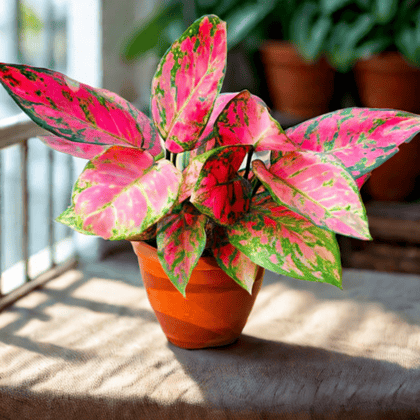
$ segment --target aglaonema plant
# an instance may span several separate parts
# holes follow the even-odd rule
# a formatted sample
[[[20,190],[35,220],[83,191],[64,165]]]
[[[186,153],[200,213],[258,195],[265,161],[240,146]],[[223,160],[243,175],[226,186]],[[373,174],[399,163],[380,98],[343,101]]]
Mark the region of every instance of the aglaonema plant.
[[[0,81],[17,104],[37,123],[52,134],[41,139],[53,149],[90,160],[74,186],[71,206],[58,217],[59,221],[82,233],[96,235],[112,240],[155,241],[160,262],[172,283],[184,295],[192,271],[205,250],[213,255],[221,268],[235,281],[250,292],[259,266],[294,278],[329,283],[341,288],[341,263],[335,233],[370,240],[366,212],[358,191],[374,169],[398,151],[398,146],[420,132],[420,116],[400,111],[360,108],[344,109],[314,118],[285,131],[273,118],[262,100],[246,91],[220,94],[226,66],[226,26],[217,16],[209,15],[199,19],[174,43],[161,60],[152,83],[151,119],[115,93],[81,84],[55,71],[22,65],[0,64]],[[264,161],[258,158],[258,152],[268,152],[270,157]]]

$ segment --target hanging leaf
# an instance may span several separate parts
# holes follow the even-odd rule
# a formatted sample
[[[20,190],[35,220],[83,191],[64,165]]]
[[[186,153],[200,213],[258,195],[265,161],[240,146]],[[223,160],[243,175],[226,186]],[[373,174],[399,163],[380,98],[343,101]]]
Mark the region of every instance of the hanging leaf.
[[[333,156],[325,155],[312,152],[293,152],[287,154],[267,170],[262,161],[257,160],[253,162],[253,170],[255,174],[269,191],[276,202],[307,218],[317,225],[341,234],[362,239],[371,239],[368,228],[367,216],[356,183],[350,174],[339,164]]]
[[[42,127],[56,135],[70,141],[103,145],[121,145],[151,150],[153,155],[157,156],[162,152],[158,136],[149,119],[129,103],[117,95],[102,89],[96,89],[73,80],[62,74],[51,70],[21,65],[0,64],[0,81],[14,100],[29,117]]]
[[[238,175],[237,172],[246,155],[250,150],[251,146],[226,146],[213,151],[202,167],[196,186],[191,196],[190,201],[203,213],[212,218],[218,223],[223,225],[227,225],[231,224],[239,218],[249,209],[251,193],[251,183]]]
[[[193,149],[209,118],[216,98],[221,88],[226,64],[226,25],[217,16],[207,15],[194,22],[172,46],[167,52],[160,62],[152,83],[152,92],[151,107],[154,122],[166,144],[168,150],[175,153]]]
[[[215,228],[214,234],[217,239],[214,243],[213,248],[213,254],[219,266],[237,283],[251,294],[253,285],[258,273],[259,266],[251,261],[247,256],[232,245],[228,240],[225,229],[219,226]]]
[[[258,197],[258,204],[253,200],[250,211],[227,230],[229,241],[233,245],[247,256],[255,263],[269,270],[298,279],[329,283],[341,288],[341,265],[338,245],[334,234],[316,226],[303,217],[276,203],[263,194]]]
[[[129,239],[135,240],[145,231],[164,216],[171,208],[176,200],[182,174],[168,161],[163,159],[155,162],[149,153],[137,149],[118,146],[112,146],[102,154],[89,161],[75,185],[72,199],[74,203],[70,214],[74,215],[73,219],[66,217],[60,217],[60,221],[76,229],[86,231],[110,240]]]
[[[285,131],[286,135],[300,148],[317,152],[321,152],[333,155],[349,170],[355,179],[371,171],[394,155],[398,150],[398,146],[404,142],[409,142],[420,130],[420,116],[401,111],[361,108],[349,108],[332,112],[309,120]],[[272,160],[273,164],[280,155],[274,153]]]
[[[278,122],[270,116],[268,109],[262,104],[254,99],[248,91],[244,90],[231,99],[227,104],[216,120],[215,125],[219,138],[219,145],[252,145],[256,151],[273,150],[279,150],[285,152],[296,150],[296,146],[289,140]]]
[[[39,139],[45,144],[55,150],[64,153],[69,154],[76,157],[87,159],[91,159],[100,154],[104,152],[109,146],[100,145],[96,144],[82,143],[78,143],[68,140],[64,139],[60,137],[51,135],[52,136],[38,136]]]
[[[165,216],[158,222],[157,235],[157,239],[158,257],[165,272],[176,288],[185,296],[185,290],[192,272],[203,252],[206,244],[206,240],[205,227],[207,218],[197,210],[194,206],[187,202],[179,206],[170,213]]]

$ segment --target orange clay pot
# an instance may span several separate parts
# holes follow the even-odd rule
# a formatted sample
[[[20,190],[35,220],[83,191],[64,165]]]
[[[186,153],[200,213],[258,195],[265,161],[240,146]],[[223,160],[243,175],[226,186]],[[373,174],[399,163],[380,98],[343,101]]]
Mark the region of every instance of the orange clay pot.
[[[157,250],[148,244],[139,241],[131,243],[138,258],[142,278],[149,300],[163,331],[170,342],[181,348],[194,349],[227,345],[235,341],[242,332],[261,286],[264,274],[264,269],[260,267],[251,295],[220,269],[213,257],[201,257],[193,272],[186,289],[186,299],[181,294],[170,281],[162,268],[157,255]]]

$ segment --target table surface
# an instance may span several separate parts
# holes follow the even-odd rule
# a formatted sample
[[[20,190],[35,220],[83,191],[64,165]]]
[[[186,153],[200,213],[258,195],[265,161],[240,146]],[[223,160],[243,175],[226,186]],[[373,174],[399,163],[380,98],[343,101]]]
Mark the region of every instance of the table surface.
[[[234,345],[216,349],[182,350],[167,342],[148,302],[134,254],[130,252],[120,254],[98,264],[92,264],[68,272],[20,300],[0,314],[0,419],[189,419],[272,419],[276,418],[315,419],[411,419],[420,418],[420,276],[353,270],[344,270],[342,291],[330,285],[295,280],[267,272],[263,286],[242,336]]]

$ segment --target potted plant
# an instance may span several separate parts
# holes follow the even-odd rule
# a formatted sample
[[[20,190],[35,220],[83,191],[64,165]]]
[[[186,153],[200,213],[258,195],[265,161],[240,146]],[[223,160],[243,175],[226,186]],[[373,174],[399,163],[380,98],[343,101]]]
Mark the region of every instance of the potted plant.
[[[332,23],[331,15],[323,11],[320,1],[306,0],[287,0],[278,2],[274,11],[265,19],[264,23],[267,27],[267,39],[260,48],[271,99],[275,108],[288,115],[302,119],[310,118],[327,112],[334,92],[334,83],[335,71],[328,63],[324,56],[325,43],[329,34]]]
[[[71,205],[57,220],[80,232],[113,240],[130,240],[137,254],[143,278],[150,302],[169,340],[180,347],[195,348],[227,344],[240,334],[262,281],[264,269],[304,280],[326,282],[341,288],[341,264],[335,233],[366,239],[370,238],[367,220],[359,189],[371,171],[398,150],[398,146],[420,130],[420,116],[399,111],[359,108],[345,109],[321,116],[284,131],[272,117],[262,101],[245,90],[239,93],[219,94],[226,66],[226,26],[217,16],[207,14],[189,27],[164,55],[152,82],[151,120],[122,98],[106,90],[92,88],[53,71],[21,65],[0,64],[0,81],[19,106],[37,123],[53,133],[41,139],[54,149],[90,160],[74,186]],[[271,151],[267,162],[254,158],[259,151]]]
[[[420,113],[420,104],[418,100],[420,93],[420,10],[420,1],[406,0],[402,2],[395,0],[380,1],[369,0],[367,1],[345,1],[329,3],[334,23],[327,44],[327,56],[332,66],[342,73],[353,71],[360,102],[363,106],[375,108],[394,108],[416,113]],[[373,198],[381,200],[402,200],[409,196],[415,185],[416,179],[420,173],[418,162],[420,155],[420,145],[417,139],[403,146],[400,153],[375,172],[367,184],[369,193]]]

